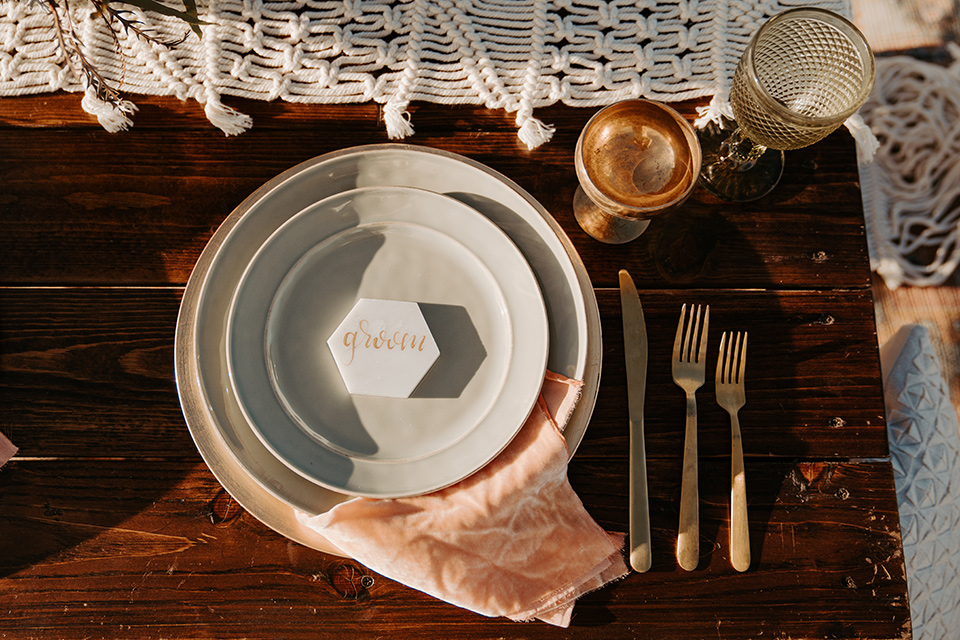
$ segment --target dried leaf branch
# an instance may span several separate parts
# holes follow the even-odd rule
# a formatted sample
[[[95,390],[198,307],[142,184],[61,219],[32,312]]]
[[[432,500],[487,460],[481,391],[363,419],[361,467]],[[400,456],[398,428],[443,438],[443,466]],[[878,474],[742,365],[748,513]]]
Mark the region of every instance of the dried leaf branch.
[[[115,43],[118,56],[123,59],[120,38],[120,30],[134,35],[144,41],[168,48],[172,48],[182,43],[188,37],[189,31],[176,40],[163,39],[153,29],[146,25],[129,9],[119,8],[115,5],[127,5],[177,18],[185,22],[198,37],[202,37],[201,26],[206,24],[199,19],[195,0],[182,0],[184,9],[180,10],[154,0],[88,0],[93,6],[95,12],[108,28],[109,33]],[[69,68],[78,81],[93,92],[98,99],[122,110],[126,110],[119,88],[111,85],[84,52],[83,43],[76,31],[71,18],[69,0],[35,0],[52,15],[58,44]]]

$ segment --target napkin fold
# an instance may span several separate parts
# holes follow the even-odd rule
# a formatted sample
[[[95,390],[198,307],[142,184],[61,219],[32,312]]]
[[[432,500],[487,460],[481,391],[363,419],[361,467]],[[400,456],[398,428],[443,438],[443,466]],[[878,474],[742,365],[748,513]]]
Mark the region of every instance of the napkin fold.
[[[0,433],[0,468],[18,451],[18,449],[7,437]]]
[[[354,498],[320,515],[297,514],[300,522],[321,534],[345,553],[376,572],[445,601],[486,616],[502,616],[519,621],[538,619],[564,628],[569,625],[576,598],[628,573],[622,554],[623,534],[607,534],[589,515],[567,480],[568,451],[561,433],[578,401],[582,383],[548,371],[536,406],[512,442],[487,466],[455,485],[427,495],[397,499]]]

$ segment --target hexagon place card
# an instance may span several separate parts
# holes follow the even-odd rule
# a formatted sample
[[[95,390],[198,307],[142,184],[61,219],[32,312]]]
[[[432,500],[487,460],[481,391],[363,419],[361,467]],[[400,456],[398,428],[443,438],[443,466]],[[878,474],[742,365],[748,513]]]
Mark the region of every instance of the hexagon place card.
[[[342,378],[350,394],[402,398],[410,396],[439,357],[439,350],[419,307],[416,302],[360,298],[327,341]]]

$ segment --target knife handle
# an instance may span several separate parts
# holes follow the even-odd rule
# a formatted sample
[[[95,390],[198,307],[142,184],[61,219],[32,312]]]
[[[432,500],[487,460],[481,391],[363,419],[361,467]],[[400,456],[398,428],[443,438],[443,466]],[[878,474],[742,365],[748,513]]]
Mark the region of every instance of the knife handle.
[[[692,571],[697,567],[699,560],[699,507],[697,441],[697,406],[694,394],[688,392],[681,492],[679,531],[677,545],[677,556],[680,566],[687,571]]]
[[[631,420],[630,429],[629,495],[629,515],[630,519],[629,532],[630,564],[636,572],[646,572],[650,568],[652,561],[646,463],[643,419],[637,425]]]

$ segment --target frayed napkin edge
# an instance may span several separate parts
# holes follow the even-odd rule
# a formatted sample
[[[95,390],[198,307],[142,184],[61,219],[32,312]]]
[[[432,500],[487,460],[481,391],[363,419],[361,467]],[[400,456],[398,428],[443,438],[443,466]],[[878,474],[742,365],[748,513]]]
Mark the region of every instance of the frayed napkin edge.
[[[605,532],[613,547],[613,551],[581,580],[542,597],[539,602],[523,611],[504,616],[511,620],[519,622],[529,622],[537,620],[556,626],[566,628],[571,623],[574,606],[579,599],[608,585],[623,579],[630,573],[623,556],[626,538],[625,534]],[[581,591],[585,585],[591,585]]]

